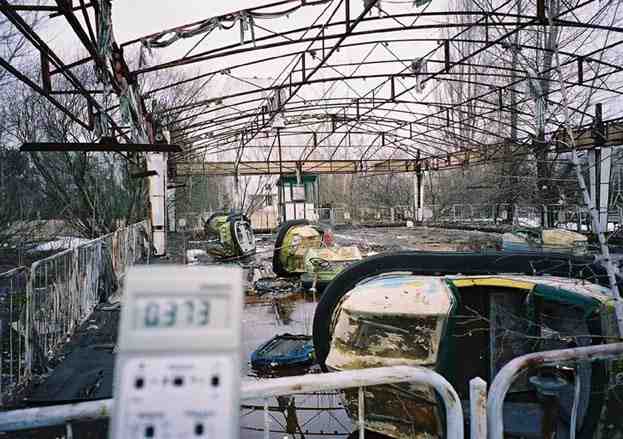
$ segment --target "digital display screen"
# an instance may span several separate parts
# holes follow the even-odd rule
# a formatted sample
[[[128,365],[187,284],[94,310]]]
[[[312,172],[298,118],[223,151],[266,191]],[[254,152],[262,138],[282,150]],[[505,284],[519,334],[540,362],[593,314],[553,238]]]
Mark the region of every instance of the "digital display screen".
[[[208,296],[140,297],[135,300],[135,329],[180,329],[187,330],[212,329],[226,329],[228,325],[229,299],[223,295]]]

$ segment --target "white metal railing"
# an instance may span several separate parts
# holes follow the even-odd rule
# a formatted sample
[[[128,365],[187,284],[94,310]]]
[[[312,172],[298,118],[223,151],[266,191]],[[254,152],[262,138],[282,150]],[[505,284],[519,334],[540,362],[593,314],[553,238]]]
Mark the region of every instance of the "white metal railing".
[[[33,263],[30,269],[24,269],[23,274],[27,279],[26,285],[14,285],[9,297],[20,296],[20,306],[11,307],[9,334],[12,346],[18,346],[13,352],[11,364],[17,364],[17,367],[10,369],[8,381],[12,386],[30,376],[39,367],[43,367],[81,322],[89,316],[104,294],[110,293],[122,279],[127,267],[148,258],[150,253],[148,226],[146,222],[135,224]]]
[[[591,361],[616,357],[623,357],[623,343],[613,343],[586,347],[538,352],[514,358],[501,369],[495,377],[488,394],[487,409],[487,426],[489,439],[503,439],[504,428],[503,415],[503,407],[506,394],[516,378],[528,369],[568,361]]]
[[[562,205],[558,204],[542,205],[519,205],[499,204],[484,204],[465,203],[461,204],[453,204],[447,207],[436,205],[425,206],[431,209],[433,221],[449,222],[488,223],[495,223],[506,221],[519,226],[548,227],[560,228],[577,231],[588,231],[591,227],[590,211],[585,207],[577,205]],[[620,228],[623,224],[623,208],[613,205],[607,212],[608,222],[611,226],[615,224]],[[514,218],[508,218],[511,213]]]
[[[464,439],[463,413],[460,399],[456,392],[444,378],[432,370],[420,367],[394,366],[350,371],[277,378],[244,383],[241,390],[241,400],[264,399],[264,437],[268,439],[270,431],[270,418],[268,414],[269,398],[277,396],[326,391],[337,389],[358,388],[358,415],[357,424],[360,439],[365,438],[365,398],[364,387],[385,384],[405,383],[407,382],[427,385],[433,387],[444,404],[446,421],[446,438],[451,439]],[[0,413],[0,432],[11,432],[64,425],[69,426],[74,422],[90,421],[108,418],[112,408],[113,400],[105,400],[41,408],[34,408]]]

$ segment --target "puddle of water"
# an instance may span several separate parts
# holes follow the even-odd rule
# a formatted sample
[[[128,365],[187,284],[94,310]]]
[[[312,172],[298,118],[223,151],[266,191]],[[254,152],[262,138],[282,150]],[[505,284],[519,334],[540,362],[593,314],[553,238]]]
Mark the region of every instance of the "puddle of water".
[[[256,348],[277,334],[300,334],[311,335],[314,311],[316,304],[301,297],[292,299],[280,300],[273,303],[249,304],[245,306],[243,325],[243,380],[259,380],[272,377],[297,375],[320,372],[317,366],[305,368],[294,368],[260,372],[252,369],[249,362],[251,354]],[[307,394],[291,397],[269,398],[269,406],[270,438],[346,438],[355,428],[343,408],[338,392],[332,391],[318,394]],[[263,409],[264,399],[245,401],[242,405],[240,422],[242,439],[260,439],[264,437],[264,414]]]

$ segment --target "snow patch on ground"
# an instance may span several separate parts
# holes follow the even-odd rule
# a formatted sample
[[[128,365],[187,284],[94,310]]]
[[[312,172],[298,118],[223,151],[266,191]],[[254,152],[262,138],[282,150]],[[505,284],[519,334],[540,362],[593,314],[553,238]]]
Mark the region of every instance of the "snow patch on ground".
[[[66,236],[68,237],[60,237],[55,240],[42,243],[34,247],[31,251],[33,252],[37,252],[58,251],[77,247],[90,241],[90,240],[82,238],[76,237]]]

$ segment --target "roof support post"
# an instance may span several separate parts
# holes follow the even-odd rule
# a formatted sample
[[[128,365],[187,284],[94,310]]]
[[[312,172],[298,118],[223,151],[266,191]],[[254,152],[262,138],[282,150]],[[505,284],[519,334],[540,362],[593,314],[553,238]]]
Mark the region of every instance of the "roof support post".
[[[448,73],[451,67],[450,62],[450,47],[449,40],[448,39],[444,40],[444,51],[445,71]]]
[[[583,85],[584,80],[583,73],[583,57],[579,57],[577,58],[578,76],[578,83],[579,85]]]
[[[51,93],[52,89],[51,87],[50,70],[50,62],[48,54],[43,50],[40,51],[41,65],[41,70],[42,84],[43,88],[47,93]]]
[[[537,0],[537,16],[543,26],[548,24],[548,20],[546,15],[545,0]]]
[[[345,32],[348,33],[350,29],[350,2],[349,0],[345,0]]]

